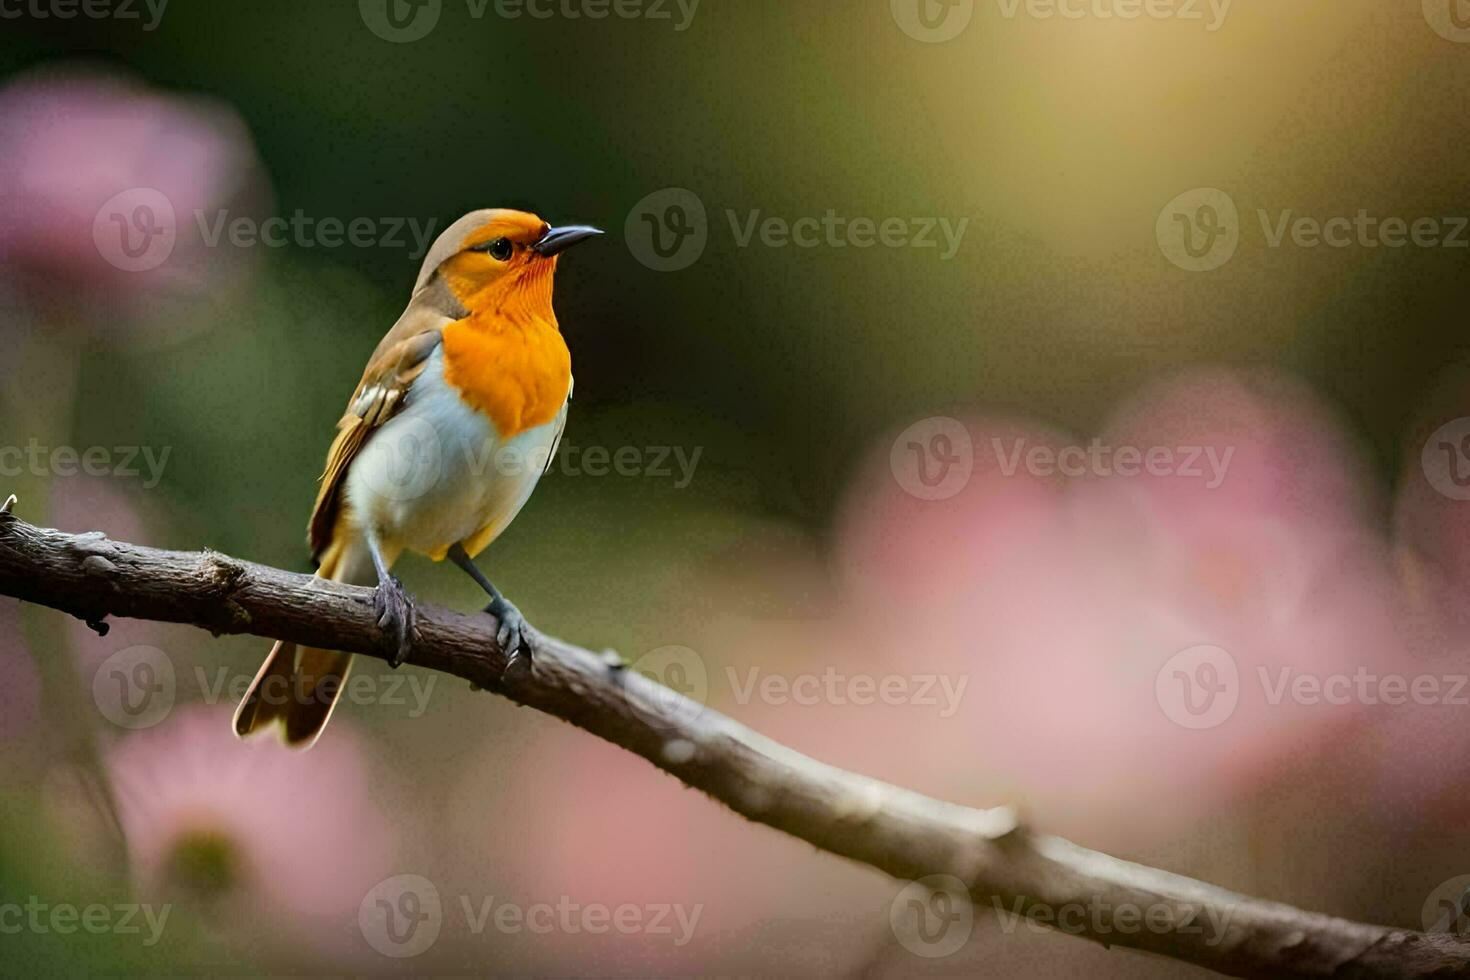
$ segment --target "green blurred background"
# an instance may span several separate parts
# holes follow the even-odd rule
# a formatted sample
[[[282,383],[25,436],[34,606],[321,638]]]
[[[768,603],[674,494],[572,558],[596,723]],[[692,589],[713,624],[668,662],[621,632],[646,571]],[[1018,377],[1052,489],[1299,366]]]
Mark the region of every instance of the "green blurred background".
[[[1214,275],[1185,275],[1162,260],[1153,239],[1155,215],[1175,194],[1195,186],[1222,186],[1248,215],[1257,207],[1313,214],[1451,215],[1462,209],[1459,109],[1468,52],[1433,34],[1415,3],[1237,4],[1218,33],[1193,23],[1007,20],[989,3],[953,42],[923,45],[897,29],[886,3],[702,3],[684,32],[672,21],[473,17],[462,2],[447,3],[434,30],[418,41],[393,45],[372,34],[352,3],[209,5],[174,0],[152,33],[111,21],[9,22],[0,49],[9,72],[61,58],[91,58],[175,90],[216,95],[243,115],[270,175],[278,214],[408,216],[445,223],[475,206],[511,204],[620,231],[630,207],[668,185],[691,188],[710,211],[711,241],[701,260],[678,274],[655,274],[612,241],[568,264],[558,299],[580,384],[572,434],[610,408],[645,404],[719,428],[737,444],[709,459],[760,485],[760,504],[819,523],[853,454],[875,428],[956,403],[1015,408],[1085,430],[1125,391],[1165,367],[1210,358],[1283,364],[1305,375],[1353,415],[1388,473],[1402,426],[1430,379],[1463,355],[1464,254],[1451,250],[1270,250],[1253,226],[1235,261]],[[178,411],[150,383],[158,370],[194,378],[200,389],[175,395],[209,431],[228,417],[241,447],[265,432],[288,480],[311,472],[324,446],[323,422],[337,413],[369,347],[401,307],[417,263],[398,250],[347,246],[268,254],[271,275],[248,302],[284,305],[293,321],[237,305],[235,329],[141,365],[110,358],[86,380],[142,392],[137,418],[107,413],[122,428],[176,426]],[[970,217],[962,248],[949,263],[924,250],[736,247],[724,212],[819,216],[831,207],[841,215]],[[267,476],[268,467],[199,465],[190,473],[221,485],[178,487],[285,505],[308,494]],[[268,365],[282,398],[258,398],[259,412],[239,412],[240,386]],[[214,438],[177,433],[179,453],[237,452]],[[210,379],[204,350],[238,368]]]

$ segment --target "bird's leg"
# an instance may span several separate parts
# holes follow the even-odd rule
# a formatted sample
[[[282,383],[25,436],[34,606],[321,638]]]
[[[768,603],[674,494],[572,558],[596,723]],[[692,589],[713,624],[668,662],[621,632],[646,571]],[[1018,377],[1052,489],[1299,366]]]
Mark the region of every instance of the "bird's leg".
[[[506,656],[506,674],[519,665],[530,667],[533,657],[533,651],[525,636],[528,625],[523,615],[480,570],[460,544],[455,544],[448,550],[448,557],[471,577],[489,595],[491,600],[484,610],[498,620],[497,641]]]
[[[369,533],[367,541],[378,578],[378,582],[374,598],[374,606],[379,627],[385,631],[385,643],[389,651],[389,665],[395,669],[404,663],[411,649],[414,609],[400,582],[390,574],[388,566],[376,537]]]

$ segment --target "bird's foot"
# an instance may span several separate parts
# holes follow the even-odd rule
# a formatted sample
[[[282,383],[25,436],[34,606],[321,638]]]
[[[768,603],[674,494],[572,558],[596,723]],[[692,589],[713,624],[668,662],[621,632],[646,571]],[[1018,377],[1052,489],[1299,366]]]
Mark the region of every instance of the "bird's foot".
[[[499,623],[496,636],[498,643],[507,658],[504,674],[509,675],[512,671],[530,669],[533,659],[533,650],[525,635],[530,628],[522,613],[508,600],[502,596],[498,596],[485,607],[484,611],[495,617]]]
[[[389,655],[388,663],[394,668],[401,666],[407,659],[412,646],[412,636],[414,617],[414,608],[412,602],[397,579],[390,576],[380,581],[374,596],[374,606],[378,624],[384,632],[384,643]]]

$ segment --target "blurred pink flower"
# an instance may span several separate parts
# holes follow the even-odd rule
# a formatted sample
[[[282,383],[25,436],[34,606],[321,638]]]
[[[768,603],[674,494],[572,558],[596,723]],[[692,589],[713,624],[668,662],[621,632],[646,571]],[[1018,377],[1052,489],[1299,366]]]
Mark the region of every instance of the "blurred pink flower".
[[[1470,494],[1462,484],[1464,472],[1470,465],[1464,440],[1470,432],[1470,382],[1462,373],[1451,378],[1429,397],[1429,408],[1408,433],[1393,515],[1397,564],[1405,585],[1402,631],[1413,649],[1412,669],[1422,677],[1463,678],[1470,672],[1465,654],[1470,639]],[[1470,803],[1462,790],[1470,773],[1470,728],[1463,719],[1470,692],[1463,685],[1457,695],[1392,715],[1375,733],[1371,760],[1379,769],[1369,786],[1388,801],[1416,800],[1433,807],[1435,826],[1470,815]]]
[[[1418,422],[1407,436],[1394,513],[1394,528],[1402,564],[1411,584],[1415,607],[1435,621],[1431,629],[1447,631],[1461,640],[1470,640],[1470,604],[1463,600],[1470,586],[1470,500],[1465,499],[1470,492],[1452,482],[1470,463],[1464,456],[1464,436],[1470,433],[1470,380],[1463,379],[1431,397],[1436,409]]]
[[[849,612],[868,642],[888,652],[892,670],[939,670],[970,675],[962,756],[977,780],[1003,779],[1053,828],[1104,841],[1109,831],[1124,839],[1175,827],[1267,783],[1275,766],[1356,720],[1356,705],[1311,704],[1280,691],[1281,680],[1382,670],[1401,663],[1395,629],[1397,594],[1385,542],[1369,528],[1362,467],[1330,416],[1300,390],[1271,377],[1199,371],[1146,390],[1122,409],[1098,439],[1105,448],[1174,449],[1173,467],[1127,475],[1091,463],[1071,478],[1029,468],[1014,449],[1091,444],[1037,428],[987,421],[971,422],[976,470],[960,495],[932,502],[909,496],[887,472],[887,453],[861,485],[843,525],[840,565],[848,582]],[[1185,683],[1222,684],[1225,711],[1195,724],[1182,701],[1208,691]],[[1185,452],[1197,451],[1198,478],[1181,472]]]
[[[628,976],[713,974],[776,975],[793,972],[849,973],[861,963],[865,948],[811,949],[807,927],[866,910],[875,921],[893,889],[881,878],[787,836],[761,828],[652,768],[646,761],[570,727],[536,725],[534,751],[515,755],[507,772],[503,739],[484,746],[482,765],[471,762],[449,802],[447,838],[454,842],[456,889],[524,906],[567,899],[581,907],[671,909],[655,931],[557,932],[553,937],[497,936],[497,965],[508,972],[557,975]],[[487,826],[482,813],[485,799],[495,799],[496,818]],[[503,781],[516,787],[513,793],[497,795]],[[766,930],[782,934],[780,940],[764,936]]]
[[[214,100],[162,94],[135,80],[87,70],[47,68],[21,75],[0,91],[0,255],[6,280],[23,298],[72,311],[104,322],[174,289],[196,290],[225,270],[242,264],[225,248],[209,250],[194,215],[261,201],[265,185],[246,126],[235,112]]]
[[[344,725],[308,753],[294,752],[272,739],[239,742],[230,731],[229,710],[194,706],[179,709],[161,726],[127,735],[108,750],[105,762],[113,782],[134,878],[140,893],[176,901],[226,933],[248,940],[302,943],[331,955],[352,947],[358,906],[370,888],[393,871],[395,841],[388,821],[375,804],[359,745]]]
[[[979,806],[1018,802],[1036,825],[1102,846],[1149,845],[1265,788],[1286,768],[1363,720],[1361,707],[1270,702],[1259,671],[1276,684],[1281,668],[1315,676],[1397,665],[1395,584],[1385,542],[1371,529],[1367,478],[1335,421],[1297,387],[1269,378],[1214,371],[1146,389],[1098,437],[1109,446],[1213,448],[1219,471],[1200,460],[1202,475],[1061,475],[1026,466],[1024,452],[1080,444],[1063,432],[1017,422],[972,420],[973,469],[960,494],[938,501],[906,493],[883,451],[861,480],[840,524],[834,576],[798,542],[748,541],[750,577],[691,585],[720,596],[723,608],[751,611],[678,627],[707,672],[709,703],[775,740],[824,761],[947,799]],[[452,838],[468,878],[522,903],[569,895],[578,902],[702,905],[699,932],[686,949],[604,936],[504,952],[517,969],[560,973],[577,969],[581,941],[606,973],[780,970],[780,961],[747,952],[776,945],[773,921],[796,922],[802,958],[831,972],[850,971],[863,952],[819,938],[835,923],[882,923],[895,893],[891,884],[745,823],[623,753],[590,743],[578,731],[537,731],[538,752],[505,762],[501,739],[485,750],[497,764],[473,765],[449,806]],[[1158,680],[1175,655],[1204,643],[1226,651],[1238,674],[1235,710],[1210,727],[1187,728],[1161,699]],[[508,781],[518,792],[498,803],[495,829],[486,834],[474,804]],[[795,697],[792,682],[836,675],[836,696]],[[870,691],[891,679],[915,697],[875,703]],[[766,679],[780,681],[776,699],[759,692]]]

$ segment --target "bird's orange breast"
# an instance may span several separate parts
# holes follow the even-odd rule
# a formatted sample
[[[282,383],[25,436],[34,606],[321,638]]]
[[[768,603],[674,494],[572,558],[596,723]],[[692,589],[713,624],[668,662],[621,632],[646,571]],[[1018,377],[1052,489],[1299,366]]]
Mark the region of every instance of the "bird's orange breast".
[[[511,324],[485,322],[474,315],[444,326],[443,337],[445,379],[456,388],[465,402],[492,419],[502,440],[553,421],[566,403],[571,383],[570,353],[554,321],[536,320]]]

